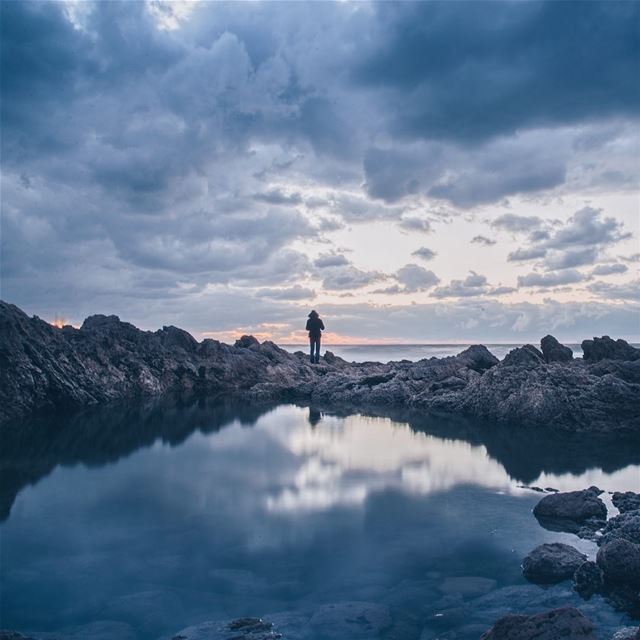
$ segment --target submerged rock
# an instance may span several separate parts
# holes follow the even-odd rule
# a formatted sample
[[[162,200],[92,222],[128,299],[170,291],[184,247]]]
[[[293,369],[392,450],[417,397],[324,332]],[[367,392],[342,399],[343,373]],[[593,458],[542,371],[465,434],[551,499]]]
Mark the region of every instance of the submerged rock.
[[[186,628],[174,635],[170,640],[277,640],[283,637],[281,633],[275,630],[272,623],[258,618],[249,617],[223,622],[207,622]]]
[[[384,605],[366,602],[353,601],[328,604],[319,608],[311,618],[310,623],[315,633],[328,638],[364,638],[368,639],[377,637],[381,632],[391,626],[391,618],[389,609]]]
[[[572,578],[579,567],[586,561],[587,557],[569,545],[561,543],[546,543],[537,547],[525,557],[522,564],[523,574],[526,579],[532,582],[540,584],[551,584]]]
[[[532,615],[508,615],[497,621],[492,628],[481,636],[481,640],[557,640],[561,638],[565,640],[596,640],[593,623],[574,607],[563,607]]]

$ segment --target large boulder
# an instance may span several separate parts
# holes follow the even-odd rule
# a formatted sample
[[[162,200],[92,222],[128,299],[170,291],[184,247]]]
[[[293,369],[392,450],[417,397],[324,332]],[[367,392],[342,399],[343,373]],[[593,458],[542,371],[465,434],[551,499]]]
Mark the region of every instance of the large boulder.
[[[508,615],[498,620],[493,627],[481,636],[481,640],[557,640],[561,638],[565,640],[596,640],[593,623],[574,607],[563,607],[532,615]]]
[[[551,584],[572,578],[577,570],[588,558],[572,546],[562,543],[546,543],[537,547],[524,558],[522,568],[524,577],[531,582],[542,584]]]
[[[604,336],[600,338],[595,337],[591,340],[584,340],[581,345],[582,347],[584,360],[587,362],[596,362],[607,359],[616,360],[626,360],[628,361],[640,359],[640,350],[633,347],[622,339],[613,340],[608,336]]]
[[[588,599],[593,595],[601,591],[603,586],[603,577],[601,569],[596,562],[590,561],[585,561],[578,567],[573,576],[574,588],[581,597]]]
[[[543,526],[550,529],[577,532],[582,524],[588,523],[596,528],[606,520],[607,512],[606,506],[598,496],[603,492],[595,486],[585,490],[568,492],[562,492],[546,495],[534,508],[533,513]]]
[[[640,510],[640,494],[629,491],[627,492],[614,492],[612,498],[613,505],[622,513],[636,510]]]
[[[640,587],[640,545],[636,544],[625,539],[619,538],[607,543],[600,548],[597,555],[597,563],[603,573],[606,582],[612,584],[623,584]]]
[[[567,362],[573,359],[573,352],[570,348],[563,345],[554,337],[549,334],[541,339],[541,347],[544,358],[547,363],[558,362]]]
[[[526,343],[524,346],[513,349],[506,355],[502,362],[503,365],[510,366],[534,366],[545,363],[544,355],[534,346]]]

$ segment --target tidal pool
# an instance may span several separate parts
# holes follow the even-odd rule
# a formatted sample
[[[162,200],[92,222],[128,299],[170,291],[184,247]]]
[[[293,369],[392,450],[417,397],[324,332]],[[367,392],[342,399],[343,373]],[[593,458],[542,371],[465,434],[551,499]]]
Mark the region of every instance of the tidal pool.
[[[594,558],[596,544],[541,528],[530,511],[542,495],[520,485],[570,490],[596,485],[607,491],[640,489],[640,450],[629,444],[477,424],[438,417],[397,414],[390,416],[343,415],[300,406],[253,407],[224,404],[167,402],[104,407],[69,416],[50,417],[9,425],[3,430],[0,473],[1,627],[25,632],[56,633],[50,637],[137,640],[169,638],[185,626],[208,620],[261,616],[278,624],[287,638],[477,639],[497,618],[510,612],[532,612],[567,604],[579,607],[598,626],[598,638],[609,639],[615,629],[634,622],[596,595],[586,603],[573,592],[569,581],[546,589],[527,583],[521,576],[520,561],[535,545],[551,541],[568,542]],[[354,611],[352,622],[326,615],[334,603],[337,611]],[[358,612],[366,610],[374,625],[358,626]]]

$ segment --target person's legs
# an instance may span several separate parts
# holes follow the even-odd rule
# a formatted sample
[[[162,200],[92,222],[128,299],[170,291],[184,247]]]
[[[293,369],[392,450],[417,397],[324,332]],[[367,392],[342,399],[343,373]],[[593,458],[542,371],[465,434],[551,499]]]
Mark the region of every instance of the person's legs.
[[[314,338],[310,338],[310,362],[313,363],[315,362],[314,349],[315,344],[315,340]]]
[[[321,340],[319,336],[316,340],[316,344],[315,361],[317,363],[319,363],[320,355],[320,350]]]

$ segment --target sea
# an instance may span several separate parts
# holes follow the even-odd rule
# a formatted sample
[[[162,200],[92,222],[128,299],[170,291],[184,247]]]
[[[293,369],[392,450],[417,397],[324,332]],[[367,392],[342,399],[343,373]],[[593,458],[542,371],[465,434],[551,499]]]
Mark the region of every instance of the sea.
[[[155,400],[110,404],[65,415],[55,412],[4,426],[0,434],[0,626],[35,637],[59,640],[155,640],[246,637],[188,628],[210,621],[223,626],[240,617],[261,617],[288,640],[477,640],[498,618],[511,613],[533,613],[561,606],[575,606],[595,623],[597,640],[609,640],[618,629],[638,623],[598,595],[583,601],[568,581],[539,587],[524,580],[521,560],[538,545],[551,541],[571,544],[593,560],[598,550],[595,542],[541,527],[531,511],[547,490],[574,490],[596,485],[605,491],[640,490],[640,447],[619,438],[613,441],[424,414],[345,413],[324,407],[238,403],[168,397]],[[352,359],[391,359],[446,355],[461,347],[418,345],[414,347],[345,348],[339,353]],[[602,494],[611,516],[616,514],[609,493]]]
[[[337,345],[323,344],[321,352],[329,351],[349,362],[386,362],[403,360],[416,361],[433,357],[439,358],[458,355],[472,344],[388,344],[354,345]],[[523,343],[502,343],[485,345],[498,359],[502,359],[512,349],[523,346]],[[291,352],[302,351],[306,353],[308,349],[308,344],[282,344],[281,347]],[[579,343],[569,343],[565,344],[572,349],[575,357],[582,357],[582,350]]]

